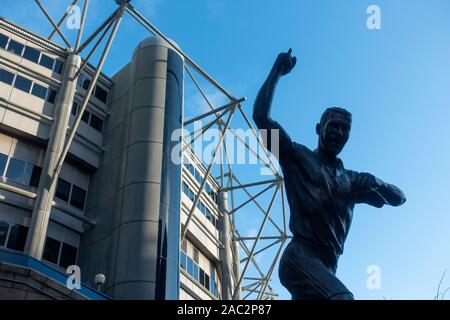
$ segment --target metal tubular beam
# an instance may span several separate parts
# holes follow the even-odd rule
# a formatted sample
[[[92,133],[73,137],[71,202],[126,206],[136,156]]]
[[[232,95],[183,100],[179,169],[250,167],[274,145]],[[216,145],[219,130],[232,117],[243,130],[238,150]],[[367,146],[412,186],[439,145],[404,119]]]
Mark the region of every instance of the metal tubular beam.
[[[75,48],[76,52],[79,48],[81,43],[82,35],[84,31],[86,18],[90,2],[90,0],[85,0],[83,10],[81,22],[79,31],[77,37]],[[78,0],[74,1],[76,2]]]
[[[248,289],[245,291],[248,291],[248,294],[242,299],[245,300],[253,293],[259,292],[258,291],[259,288],[263,283],[260,281],[256,287],[252,289]]]
[[[287,231],[286,217],[285,204],[284,187],[284,186],[284,182],[281,188],[281,199],[282,209],[283,227],[284,232],[286,235]]]
[[[264,274],[260,268],[256,260],[255,260],[253,256],[251,259],[250,259],[257,272],[260,274],[261,278],[265,277],[264,276]],[[250,253],[250,251],[246,245],[245,242],[241,241],[239,241],[245,253],[246,253],[248,257]],[[239,237],[240,236],[238,231],[236,229],[236,233]],[[269,289],[272,290],[272,289],[269,284]],[[238,287],[235,288],[238,289]]]
[[[260,140],[259,137],[259,136],[256,132],[256,131],[242,108],[239,108],[239,110],[248,126],[250,127],[258,142],[263,148],[266,152],[266,155],[268,159],[270,164],[275,172],[279,172],[276,169],[276,168],[271,160],[270,155],[269,157],[269,152],[267,149]]]
[[[282,241],[279,237],[277,241],[276,239],[276,241],[261,249],[254,253],[254,257],[255,256],[264,251],[268,249],[281,242]],[[246,262],[248,259],[248,257],[245,258],[241,260],[240,259],[240,263]]]
[[[68,16],[68,12],[66,11],[64,15],[62,17],[57,24],[58,28],[59,28],[67,17]],[[48,40],[51,40],[53,36],[57,31],[57,29],[53,29],[48,38]],[[78,0],[74,0],[70,6],[73,6],[77,4]]]
[[[244,275],[250,263],[250,261],[253,257],[256,247],[257,244],[262,233],[264,227],[266,223],[275,200],[275,199],[280,187],[279,184],[278,184],[268,208],[267,213],[262,223],[257,235],[257,238],[254,243],[250,252],[249,259],[245,265],[242,271],[242,274],[236,285],[237,289],[241,284]],[[233,298],[236,294],[237,290],[234,291]]]
[[[269,220],[272,224],[280,233],[282,235],[286,233],[286,230],[284,230],[284,233],[279,227],[272,218],[269,217]],[[262,207],[254,198],[253,201],[258,208],[260,209],[263,214],[266,214],[265,210]],[[243,188],[244,192],[248,195],[246,196],[252,197],[252,196],[246,188]],[[240,184],[240,182],[237,178],[237,177],[233,175],[233,179],[239,184]],[[234,218],[234,215],[233,216]]]
[[[71,48],[71,44],[70,43],[59,29],[59,28],[55,23],[48,13],[45,8],[40,2],[39,0],[35,0],[36,3],[47,18],[52,25],[56,30],[61,37],[64,42],[67,46],[69,48]]]
[[[116,18],[119,13],[122,10],[120,6],[119,8],[114,11],[98,28],[94,31],[88,39],[84,41],[76,51],[77,54],[81,53],[97,36],[111,21]]]
[[[231,215],[233,214],[240,209],[246,205],[251,202],[258,197],[273,187],[276,186],[276,183],[273,183],[267,187],[263,190],[258,193],[254,196],[250,196],[250,199],[247,200],[239,206],[231,211],[230,212],[229,214]]]
[[[271,180],[267,180],[253,183],[245,184],[237,186],[224,188],[222,191],[224,192],[228,192],[232,190],[234,190],[256,186],[272,183],[280,181],[280,179],[269,179]]]
[[[261,240],[279,240],[283,238],[280,236],[262,236],[258,239]],[[239,237],[235,238],[235,241],[250,241],[255,240],[257,239],[256,235],[255,237]]]
[[[90,59],[101,43],[114,23],[117,19],[117,17],[110,21],[110,22],[104,30],[104,31],[89,53],[83,61],[82,64],[78,70],[74,77],[74,79],[78,78],[78,77],[82,71],[88,63]]]
[[[218,149],[222,143],[223,139],[226,136],[222,135],[218,143],[215,148],[213,158],[212,158],[199,190],[197,195],[195,199],[183,229],[182,228],[180,243],[184,241],[190,221],[191,221],[194,211],[200,199],[201,194],[203,191],[205,187],[207,180],[210,175],[212,168],[218,153]],[[234,107],[231,112],[227,120],[227,121],[224,129],[225,133],[231,123],[231,121],[236,110],[236,107]]]
[[[247,148],[250,152],[256,156],[257,160],[260,160],[262,164],[263,164],[268,168],[272,170],[272,172],[275,176],[278,175],[279,175],[277,171],[273,168],[272,168],[270,163],[266,163],[259,155],[258,152],[254,151],[254,149],[249,146],[248,143],[243,140],[233,129],[229,129],[229,133],[230,132]]]
[[[193,137],[190,142],[189,142],[182,148],[182,152],[185,152],[199,137],[201,137],[204,132],[205,132],[220,120],[224,115],[228,113],[231,109],[227,109],[218,117],[220,118],[215,119],[203,127],[197,130],[192,133]]]
[[[209,75],[197,64],[188,56],[181,50],[175,47],[173,49],[183,56],[188,64],[199,74],[211,83],[215,87],[231,100],[237,100],[226,90],[216,81]],[[139,23],[146,25],[150,28],[159,36],[167,42],[171,43],[170,39],[169,39],[158,29],[136,10],[132,5],[128,4],[127,7],[127,12],[133,12],[136,16],[140,18],[140,20],[136,19]]]
[[[86,108],[104,64],[105,61],[115,37],[118,29],[120,25],[123,18],[123,9],[122,7],[118,18],[115,22],[114,28],[111,33],[105,48],[100,59],[97,69],[85,96],[84,101],[80,109],[76,119],[70,131],[70,133],[61,155],[58,161],[52,179],[53,184],[56,177],[59,173],[62,167],[62,165],[66,157],[79,125],[81,121],[82,116]]]
[[[230,109],[235,106],[241,103],[246,101],[245,97],[238,99],[227,104],[221,107],[214,109],[211,111],[198,116],[192,119],[185,121],[183,125],[187,126],[195,122],[210,116],[214,114],[216,114],[217,121],[220,116],[218,113],[225,109]]]
[[[202,96],[212,111],[213,110],[215,109],[207,97],[205,93],[201,87],[198,82],[190,71],[189,68],[188,69],[186,65],[185,68],[185,69],[191,79],[194,83],[197,88],[200,92]]]
[[[278,261],[280,255],[284,245],[284,240],[282,240],[282,244],[280,246],[279,250],[278,250],[274,260],[265,278],[265,281],[262,289],[258,298],[261,299],[264,295],[270,279],[274,270],[275,266]]]

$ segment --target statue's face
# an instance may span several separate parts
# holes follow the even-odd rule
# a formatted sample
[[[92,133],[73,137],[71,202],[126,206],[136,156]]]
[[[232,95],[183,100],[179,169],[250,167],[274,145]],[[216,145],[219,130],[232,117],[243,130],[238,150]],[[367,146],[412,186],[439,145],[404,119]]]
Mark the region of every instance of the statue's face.
[[[317,132],[319,135],[319,147],[324,151],[331,156],[337,156],[343,149],[349,138],[351,129],[351,124],[348,118],[340,113],[336,112],[330,114],[327,119],[322,125],[318,125]]]

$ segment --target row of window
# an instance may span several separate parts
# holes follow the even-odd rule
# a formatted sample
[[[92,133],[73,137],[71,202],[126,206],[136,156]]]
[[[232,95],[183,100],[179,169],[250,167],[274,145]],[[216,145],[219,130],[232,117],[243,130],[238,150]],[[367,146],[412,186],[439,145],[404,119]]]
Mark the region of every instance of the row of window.
[[[94,96],[101,101],[106,104],[107,103],[108,93],[106,90],[101,87],[97,85],[94,92]],[[86,90],[88,89],[91,83],[91,79],[89,79],[86,75],[81,73],[78,78],[77,83],[78,86]]]
[[[59,178],[58,181],[55,193],[55,196],[62,200],[79,209],[84,211],[85,206],[87,191],[76,185],[72,184],[61,178]]]
[[[2,179],[15,182],[23,185],[27,185],[33,187],[38,187],[39,182],[41,174],[42,168],[38,166],[12,157],[8,157],[7,155],[0,153],[0,172]]]
[[[184,270],[190,275],[201,285],[209,291],[215,296],[217,296],[217,288],[215,278],[215,272],[212,272],[211,276],[205,271],[189,256],[183,251],[181,251],[180,258],[180,267]]]
[[[100,132],[102,132],[103,131],[104,121],[100,118],[94,114],[86,110],[85,110],[82,116],[81,120],[90,126],[94,129]],[[76,102],[74,102],[71,111],[72,115],[76,117],[78,113],[81,106]]]
[[[66,268],[71,265],[76,264],[77,254],[77,248],[63,242],[58,241],[47,236],[43,255],[43,259],[56,265]],[[24,251],[28,230],[29,228],[24,226],[0,221],[0,247],[6,247],[10,249],[23,252]]]
[[[77,252],[78,252],[77,248],[70,245],[64,242],[61,242],[50,237],[46,237],[46,241],[43,255],[43,259],[49,262],[59,266],[63,268],[67,268],[68,266],[76,264],[77,256]]]
[[[204,204],[200,201],[198,201],[197,206],[197,207],[202,213],[214,226],[214,227],[219,228],[219,221]],[[194,202],[196,194],[193,192],[185,182],[183,182],[183,192],[188,196],[190,200]]]
[[[185,163],[185,166],[197,182],[201,185],[203,178],[201,174],[195,167],[195,166],[190,163]],[[204,189],[214,202],[217,203],[217,195],[211,187],[208,182],[205,185],[205,189]]]
[[[7,50],[28,60],[35,63],[40,65],[57,73],[61,75],[63,67],[63,62],[57,59],[55,59],[41,52],[37,49],[20,43],[6,36],[7,35],[0,34],[0,48]]]
[[[47,101],[51,103],[55,102],[57,92],[51,88],[42,86],[36,83],[31,80],[26,78],[19,75],[16,75],[4,69],[0,69],[0,82],[10,85],[22,91]]]

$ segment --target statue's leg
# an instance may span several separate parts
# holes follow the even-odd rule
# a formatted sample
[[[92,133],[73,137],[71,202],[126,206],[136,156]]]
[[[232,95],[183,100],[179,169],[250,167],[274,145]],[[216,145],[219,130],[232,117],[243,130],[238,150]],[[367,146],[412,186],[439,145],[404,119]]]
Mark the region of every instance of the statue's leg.
[[[292,300],[326,300],[330,299],[343,300],[353,300],[353,296],[345,286],[335,275],[333,271],[329,268],[318,258],[312,254],[310,250],[306,250],[300,245],[290,243],[286,249],[281,259],[279,269],[280,282],[288,289],[292,296]]]

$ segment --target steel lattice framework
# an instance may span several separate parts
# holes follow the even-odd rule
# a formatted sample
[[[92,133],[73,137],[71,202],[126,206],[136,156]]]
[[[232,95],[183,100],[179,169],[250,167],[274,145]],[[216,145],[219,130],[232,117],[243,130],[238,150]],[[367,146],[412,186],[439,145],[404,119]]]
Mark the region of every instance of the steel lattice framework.
[[[208,162],[203,164],[206,169],[206,173],[194,200],[186,221],[181,230],[180,242],[184,240],[195,209],[208,179],[212,177],[219,182],[219,192],[228,194],[231,206],[220,217],[228,220],[224,225],[228,225],[231,243],[232,279],[229,299],[274,299],[277,295],[270,283],[271,279],[284,246],[289,237],[287,232],[284,188],[283,179],[265,147],[262,137],[255,129],[242,106],[246,98],[236,98],[225,89],[184,52],[179,48],[173,47],[185,60],[185,73],[210,110],[184,121],[184,129],[191,133],[184,137],[184,148],[190,148],[202,135],[215,127],[220,133],[220,138],[216,141],[212,155]],[[70,54],[83,56],[81,65],[70,80],[74,82],[103,43],[103,47],[95,72],[75,121],[66,138],[61,152],[54,166],[50,189],[54,186],[89,101],[122,21],[125,14],[131,16],[136,22],[155,36],[164,39],[168,44],[172,42],[127,0],[116,0],[118,7],[98,28],[83,41],[83,36],[90,0],[75,0],[67,5],[74,6],[83,1],[83,9],[80,27],[75,44],[71,44],[61,30],[61,26],[70,14],[66,12],[56,23],[40,0],[35,0],[37,5],[54,29],[47,38],[51,40],[57,33],[64,44],[66,51]],[[233,136],[247,151],[257,159],[257,165],[270,171],[270,176],[266,175],[260,179],[256,177],[250,182],[243,182],[237,177],[238,165],[230,157],[230,152],[226,137]],[[258,219],[252,235],[244,235],[248,230],[240,227],[239,216],[243,210],[251,205]],[[214,105],[198,78],[221,94],[228,101],[222,106]],[[241,136],[233,126],[239,116],[241,123],[240,128],[250,129],[258,150]],[[208,123],[198,129],[189,131],[192,125],[199,121],[208,119]],[[263,265],[257,258],[265,252],[270,252],[270,258],[266,258]],[[268,199],[268,204],[260,200],[264,197]],[[96,221],[84,221],[94,226]],[[46,201],[51,203],[52,198]]]

